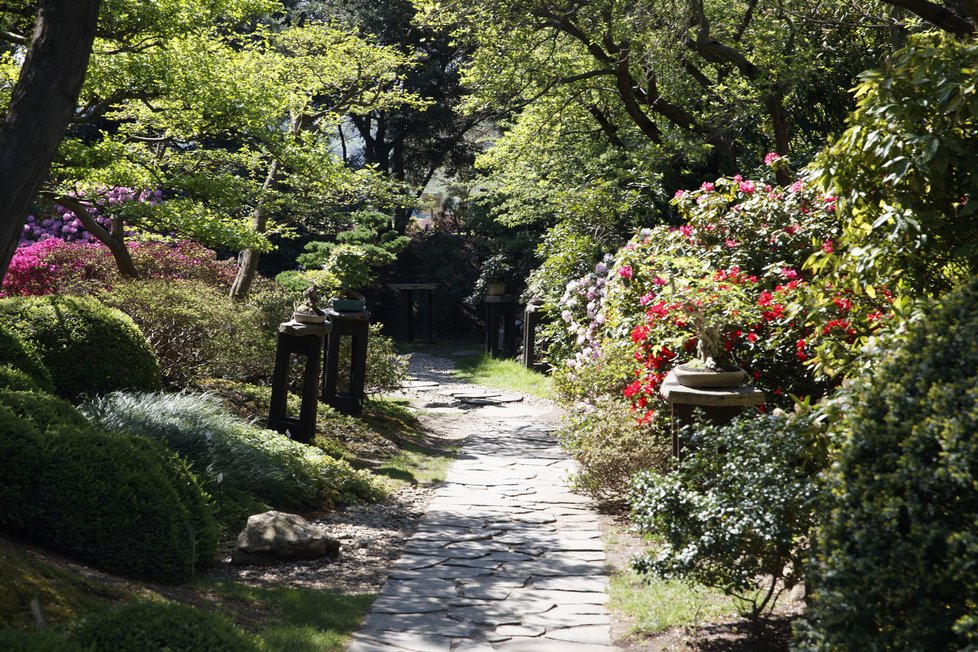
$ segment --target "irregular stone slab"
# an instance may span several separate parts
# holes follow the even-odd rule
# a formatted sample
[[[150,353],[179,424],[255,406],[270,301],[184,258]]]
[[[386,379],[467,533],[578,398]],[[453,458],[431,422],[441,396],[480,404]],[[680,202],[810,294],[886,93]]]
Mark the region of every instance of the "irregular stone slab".
[[[487,576],[492,574],[492,569],[455,566],[438,566],[421,570],[394,570],[388,578],[396,580],[408,580],[425,581],[433,579],[455,579],[469,577]]]
[[[517,625],[501,625],[496,628],[496,633],[503,636],[514,637],[528,637],[533,638],[541,636],[547,631],[544,627],[540,627]]]
[[[564,576],[562,577],[551,577],[535,579],[533,582],[533,588],[544,591],[548,590],[568,592],[590,592],[601,593],[607,590],[609,580],[605,577],[590,577],[586,576],[570,577]]]
[[[386,632],[359,632],[354,635],[353,642],[346,652],[378,652],[396,650],[407,650],[413,652],[451,652],[451,639],[410,633]]]
[[[610,614],[606,612],[597,614],[576,614],[552,610],[542,614],[529,614],[522,618],[522,623],[526,625],[533,625],[542,627],[549,631],[562,628],[586,626],[610,626]]]
[[[608,626],[595,625],[591,626],[574,627],[561,629],[548,630],[545,636],[549,639],[553,639],[557,641],[578,643],[594,645],[611,645],[610,631]]]
[[[249,516],[245,528],[239,533],[235,547],[232,553],[232,564],[256,564],[315,559],[326,557],[337,560],[340,550],[340,542],[328,536],[324,528],[310,523],[300,515],[274,511]]]
[[[446,605],[443,598],[417,595],[407,597],[397,596],[388,596],[384,595],[377,599],[371,607],[371,613],[392,614],[414,614],[442,612],[446,611]]]
[[[601,645],[585,644],[559,640],[554,640],[545,637],[533,639],[512,639],[501,643],[494,646],[496,650],[502,650],[508,652],[611,652],[619,650],[612,645]]]
[[[519,599],[548,601],[555,605],[584,604],[607,604],[608,600],[608,594],[603,592],[586,592],[572,591],[542,590],[537,587],[530,589],[525,589],[518,594],[514,593],[514,597],[518,597]]]
[[[433,578],[428,578],[423,581],[404,581],[391,579],[384,585],[382,597],[392,596],[401,599],[415,596],[424,597],[435,597],[443,599],[449,599],[457,596],[457,584],[452,580]]]

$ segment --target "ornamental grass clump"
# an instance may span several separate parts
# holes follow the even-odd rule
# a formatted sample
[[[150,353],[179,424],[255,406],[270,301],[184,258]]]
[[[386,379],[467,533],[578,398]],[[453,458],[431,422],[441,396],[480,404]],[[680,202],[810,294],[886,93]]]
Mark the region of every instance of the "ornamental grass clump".
[[[276,432],[258,427],[233,416],[209,396],[197,394],[128,393],[118,392],[94,400],[82,406],[83,412],[101,428],[132,433],[158,440],[187,459],[213,493],[223,493],[227,498],[250,497],[272,508],[287,510],[315,510],[358,501],[379,499],[383,494],[365,471],[355,470],[347,463],[325,455],[319,449],[296,442]]]

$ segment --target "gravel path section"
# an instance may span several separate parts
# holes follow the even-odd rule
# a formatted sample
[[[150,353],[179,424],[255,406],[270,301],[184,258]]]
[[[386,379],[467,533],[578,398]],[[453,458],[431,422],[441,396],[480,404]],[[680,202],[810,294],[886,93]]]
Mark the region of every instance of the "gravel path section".
[[[495,396],[485,388],[455,382],[445,361],[415,353],[410,371],[417,380],[406,393],[431,416],[425,423],[444,436],[464,438],[462,449],[443,484],[437,488],[414,535],[409,539],[371,611],[349,648],[350,652],[384,651],[521,650],[539,651],[612,650],[604,552],[598,518],[586,499],[569,491],[565,482],[573,467],[552,436],[559,415],[549,402],[504,393]]]

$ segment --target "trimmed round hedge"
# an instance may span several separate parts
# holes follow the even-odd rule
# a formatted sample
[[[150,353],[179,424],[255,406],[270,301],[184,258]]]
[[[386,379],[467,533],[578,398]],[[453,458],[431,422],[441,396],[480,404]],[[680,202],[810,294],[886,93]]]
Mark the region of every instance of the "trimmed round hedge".
[[[51,376],[37,352],[27,346],[23,339],[13,327],[4,319],[0,317],[0,363],[7,365],[26,374],[38,384],[44,391],[53,391],[53,386]]]
[[[29,391],[43,391],[43,389],[37,381],[25,372],[8,364],[0,364],[0,390]]]
[[[829,477],[822,526],[818,529],[804,645],[811,650],[953,650],[978,648],[978,442],[978,295],[978,279],[948,298],[915,327],[903,345],[882,364],[875,376],[854,389],[843,425],[849,433],[837,463]]]
[[[258,646],[252,637],[221,616],[185,605],[174,603],[137,602],[97,614],[85,619],[70,632],[68,640],[92,652],[144,652],[154,650],[165,650],[171,652],[257,652]]]
[[[120,311],[107,307],[90,297],[56,296],[16,297],[0,299],[0,323],[5,323],[39,354],[59,395],[70,400],[83,396],[94,396],[122,389],[150,391],[162,388],[160,369],[152,349],[132,320]]]
[[[208,563],[216,557],[218,533],[206,494],[186,463],[158,443],[145,438],[97,431],[71,406],[40,394],[23,392],[1,392],[0,397],[0,479],[0,528],[19,534],[107,570],[132,577],[170,581],[187,580],[194,566]],[[31,417],[26,416],[32,403],[39,407]]]

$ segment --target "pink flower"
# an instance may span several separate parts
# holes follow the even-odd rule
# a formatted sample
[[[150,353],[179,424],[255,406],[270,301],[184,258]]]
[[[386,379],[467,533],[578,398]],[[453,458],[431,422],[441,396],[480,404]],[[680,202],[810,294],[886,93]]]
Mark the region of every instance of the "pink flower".
[[[686,191],[681,189],[676,191],[674,195],[674,199],[681,199],[684,195],[685,197]]]
[[[739,183],[744,180],[743,179],[742,175],[738,174],[733,177],[733,181],[737,183]]]
[[[688,237],[692,237],[693,233],[693,227],[688,225],[684,225],[679,227],[679,232],[684,236]]]
[[[765,165],[770,166],[775,162],[781,159],[781,156],[777,153],[772,151],[767,153],[764,158]]]
[[[715,190],[715,184],[711,182],[703,182],[700,189],[706,192],[710,192]]]
[[[789,192],[795,193],[801,191],[803,186],[803,181],[800,179],[794,182],[789,188]]]
[[[828,240],[823,243],[822,248],[824,252],[830,254],[834,253],[834,246],[832,240]]]
[[[729,238],[725,240],[725,243],[728,248],[734,248],[738,246],[738,244],[736,240]]]
[[[660,277],[655,277],[653,280],[653,284],[656,286],[663,286],[667,284],[666,280]]]
[[[797,271],[787,268],[781,268],[780,274],[784,279],[788,280],[792,280],[797,279],[798,275]]]
[[[753,194],[756,188],[755,183],[751,181],[740,182],[739,187],[740,191],[745,194]]]
[[[624,265],[618,269],[618,274],[622,279],[629,280],[633,277],[633,272],[632,267],[628,265]]]

